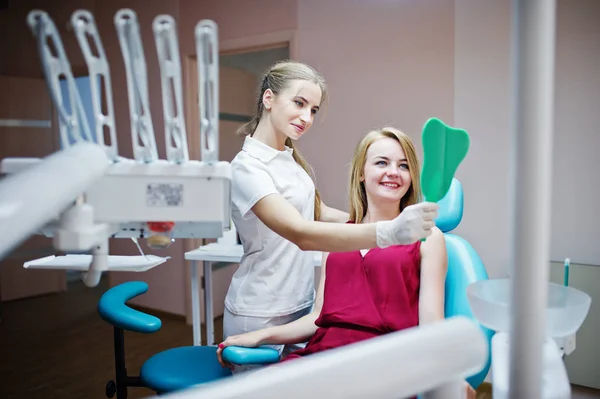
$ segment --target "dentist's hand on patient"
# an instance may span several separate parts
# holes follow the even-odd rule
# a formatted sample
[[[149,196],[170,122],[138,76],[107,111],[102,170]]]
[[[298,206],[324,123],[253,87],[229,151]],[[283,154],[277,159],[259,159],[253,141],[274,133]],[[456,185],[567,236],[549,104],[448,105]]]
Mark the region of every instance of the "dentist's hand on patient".
[[[435,224],[434,220],[437,218],[439,206],[437,203],[425,202],[408,206],[393,220],[377,222],[376,233],[377,231],[377,243],[378,247],[383,248],[393,245],[406,245],[411,244],[430,235]]]
[[[217,352],[217,357],[219,362],[222,366],[226,368],[233,369],[233,365],[230,363],[225,361],[222,356],[222,353],[225,347],[230,346],[253,347],[258,347],[261,343],[262,338],[262,334],[261,330],[257,330],[257,331],[236,335],[229,336],[225,341],[221,342],[218,346]]]

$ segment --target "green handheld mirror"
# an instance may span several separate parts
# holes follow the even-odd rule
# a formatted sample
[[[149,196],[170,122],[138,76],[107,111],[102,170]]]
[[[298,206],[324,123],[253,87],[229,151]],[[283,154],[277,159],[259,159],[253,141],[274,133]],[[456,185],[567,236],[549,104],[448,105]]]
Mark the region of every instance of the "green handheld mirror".
[[[431,118],[425,124],[422,131],[423,161],[423,167],[421,173],[421,187],[424,200],[430,202],[438,202],[445,196],[449,189],[456,171],[458,167],[465,157],[469,149],[470,141],[468,133],[464,130],[451,127],[440,120],[436,118]]]

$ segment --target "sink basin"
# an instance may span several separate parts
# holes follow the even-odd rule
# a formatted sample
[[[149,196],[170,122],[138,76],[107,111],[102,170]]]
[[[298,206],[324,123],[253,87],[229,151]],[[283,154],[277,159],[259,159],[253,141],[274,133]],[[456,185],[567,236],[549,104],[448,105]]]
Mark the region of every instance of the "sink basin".
[[[546,336],[554,338],[563,337],[575,333],[580,327],[588,313],[591,303],[591,297],[583,292],[573,288],[549,282],[548,293],[548,299],[546,309]],[[474,315],[483,326],[498,332],[509,332],[510,326],[510,293],[512,288],[510,279],[492,279],[479,281],[468,286],[467,295]]]

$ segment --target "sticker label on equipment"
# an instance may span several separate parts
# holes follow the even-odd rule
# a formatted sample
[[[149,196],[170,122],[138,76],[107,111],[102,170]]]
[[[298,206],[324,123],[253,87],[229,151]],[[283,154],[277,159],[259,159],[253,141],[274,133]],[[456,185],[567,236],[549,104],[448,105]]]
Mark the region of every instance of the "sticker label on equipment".
[[[147,206],[152,207],[178,207],[183,205],[183,200],[182,196],[183,192],[183,184],[152,183],[147,185]]]

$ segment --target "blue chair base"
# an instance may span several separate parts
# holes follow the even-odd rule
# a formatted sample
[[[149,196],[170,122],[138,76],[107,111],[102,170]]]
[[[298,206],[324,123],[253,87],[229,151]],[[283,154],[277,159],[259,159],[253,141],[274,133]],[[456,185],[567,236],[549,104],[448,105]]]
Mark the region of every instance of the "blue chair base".
[[[127,387],[142,387],[143,385],[139,377],[137,376],[128,376],[125,364],[124,341],[124,329],[115,326],[113,330],[114,340],[115,368],[116,374],[116,381],[108,381],[105,388],[105,393],[108,398],[112,398],[116,394],[118,399],[127,399]]]
[[[216,346],[186,346],[169,349],[152,356],[143,365],[140,372],[140,376],[142,384],[158,393],[166,393],[175,391],[224,378],[232,375],[230,370],[222,367],[217,361]]]

